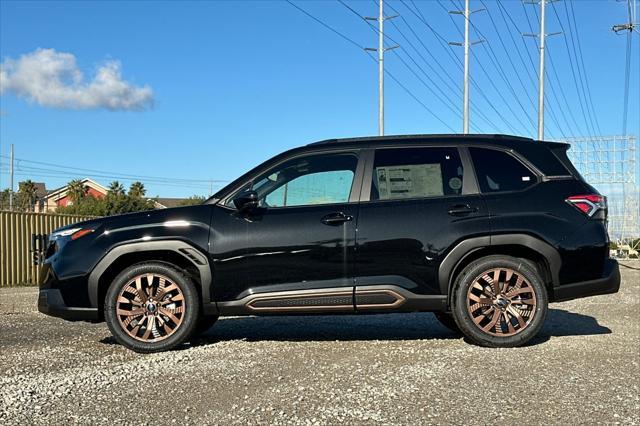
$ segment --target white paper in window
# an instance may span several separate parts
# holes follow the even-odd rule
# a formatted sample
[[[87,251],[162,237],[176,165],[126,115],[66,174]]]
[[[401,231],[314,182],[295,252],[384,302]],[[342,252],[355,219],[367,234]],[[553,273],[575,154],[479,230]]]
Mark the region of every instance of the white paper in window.
[[[443,195],[443,186],[441,166],[438,162],[434,164],[425,164],[379,167],[376,168],[376,174],[378,185],[378,190],[380,199],[389,199],[412,198],[439,196]]]

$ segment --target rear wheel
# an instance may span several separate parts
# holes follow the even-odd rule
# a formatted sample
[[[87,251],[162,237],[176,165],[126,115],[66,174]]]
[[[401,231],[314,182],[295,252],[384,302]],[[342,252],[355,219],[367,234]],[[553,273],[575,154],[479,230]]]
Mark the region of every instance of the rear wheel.
[[[546,290],[538,272],[529,261],[505,256],[490,256],[476,261],[467,266],[457,278],[454,288],[454,302],[453,311],[456,323],[464,335],[478,345],[490,347],[513,347],[523,345],[538,333],[544,322],[548,307]]]
[[[168,350],[186,341],[194,332],[199,316],[199,300],[194,284],[181,271],[166,264],[153,262],[135,265],[126,269],[116,278],[108,289],[105,301],[105,319],[111,332],[119,343],[137,352],[147,353]]]

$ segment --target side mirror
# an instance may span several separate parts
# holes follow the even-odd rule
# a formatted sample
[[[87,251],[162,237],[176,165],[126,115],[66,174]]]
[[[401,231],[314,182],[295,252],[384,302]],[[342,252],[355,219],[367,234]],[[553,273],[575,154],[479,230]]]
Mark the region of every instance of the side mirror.
[[[259,206],[259,202],[258,195],[255,191],[251,190],[247,190],[239,195],[233,200],[234,204],[239,211],[245,211],[257,208]]]

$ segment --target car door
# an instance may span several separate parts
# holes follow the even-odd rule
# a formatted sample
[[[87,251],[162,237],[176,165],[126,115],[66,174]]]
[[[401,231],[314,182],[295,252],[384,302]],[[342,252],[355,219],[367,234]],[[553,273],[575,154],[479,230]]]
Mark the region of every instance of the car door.
[[[312,309],[331,305],[337,309],[353,310],[353,276],[352,272],[359,193],[363,166],[359,164],[358,150],[301,155],[284,161],[253,178],[246,188],[256,192],[260,206],[247,212],[238,211],[231,202],[214,209],[211,238],[211,255],[214,260],[216,283],[214,293],[219,302],[237,301],[258,294],[268,294],[271,302],[253,302],[249,307],[253,309],[262,308],[266,310],[285,307],[297,309],[306,304]],[[321,296],[313,300],[306,297],[310,292]]]
[[[368,156],[372,157],[365,171],[358,222],[356,270],[356,308],[360,310],[402,306],[409,310],[442,308],[447,302],[440,289],[438,278],[438,267],[448,249],[462,238],[484,227],[489,233],[489,223],[485,205],[478,193],[468,157],[460,154],[465,150],[453,146],[424,146],[418,147],[378,148]],[[376,289],[388,289],[386,297],[376,293]]]

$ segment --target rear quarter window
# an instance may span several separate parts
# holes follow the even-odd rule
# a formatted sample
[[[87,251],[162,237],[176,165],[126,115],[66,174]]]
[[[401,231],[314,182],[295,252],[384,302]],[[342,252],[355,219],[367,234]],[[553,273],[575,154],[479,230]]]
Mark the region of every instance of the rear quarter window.
[[[523,190],[533,185],[537,182],[537,178],[535,174],[515,157],[506,152],[493,149],[469,147],[469,151],[471,155],[480,188],[483,193],[511,191]]]

